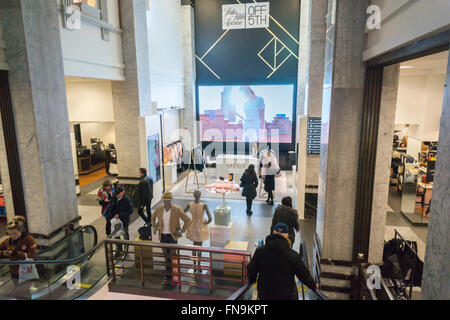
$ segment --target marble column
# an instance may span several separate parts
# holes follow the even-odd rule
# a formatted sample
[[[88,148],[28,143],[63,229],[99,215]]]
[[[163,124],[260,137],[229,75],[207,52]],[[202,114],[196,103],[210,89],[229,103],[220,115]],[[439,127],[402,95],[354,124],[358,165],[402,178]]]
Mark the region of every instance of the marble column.
[[[328,0],[307,0],[301,2],[300,33],[299,64],[298,93],[298,103],[297,114],[301,116],[310,117],[321,117],[322,111],[322,102],[326,33],[326,19]],[[319,155],[306,155],[298,161],[306,161],[305,179],[304,183],[311,188],[305,188],[305,186],[298,186],[298,190],[304,189],[308,193],[317,193],[317,189],[313,187],[318,186],[320,159]],[[300,145],[306,145],[306,140],[300,141]]]
[[[322,248],[322,258],[329,259],[351,261],[352,257],[355,211],[355,202],[361,129],[361,123],[365,74],[365,65],[362,60],[362,55],[365,45],[365,39],[364,30],[368,1],[340,0],[336,1],[330,0],[328,4],[327,25],[327,38],[325,56],[325,64],[323,98],[322,105],[322,134],[320,162],[318,207],[316,228]]]
[[[383,252],[387,210],[389,190],[390,171],[392,156],[392,144],[395,127],[395,120],[399,78],[399,64],[384,67],[383,77],[382,92],[380,107],[380,113],[378,133],[376,161],[371,223],[368,262],[372,264],[381,264]]]
[[[187,130],[191,137],[190,145],[196,145],[197,143],[198,135],[196,123],[196,96],[195,89],[196,79],[195,44],[195,25],[194,8],[189,4],[182,4],[182,40],[183,56],[184,78],[184,94],[185,108],[181,110],[180,123],[180,128]]]
[[[9,77],[23,183],[27,218],[29,231],[43,238],[39,244],[48,245],[62,235],[54,233],[70,221],[77,221],[78,215],[70,138],[69,122],[60,34],[59,13],[56,0],[33,1],[29,0],[11,0],[9,1],[0,1],[0,16],[6,48],[5,53],[9,68]]]
[[[113,105],[114,111],[119,180],[123,182],[125,178],[136,178],[140,167],[148,168],[148,160],[146,136],[145,117],[152,115],[150,84],[149,49],[146,8],[146,0],[120,0],[120,10],[123,33],[122,38],[123,57],[125,68],[126,81],[116,81],[112,82]]]
[[[450,82],[450,55],[448,63],[443,106],[439,136],[437,160],[435,170],[432,203],[430,211],[430,219],[428,229],[427,241],[422,282],[422,299],[431,300],[450,300],[450,250],[449,246],[450,240],[450,198],[449,194],[450,186]]]

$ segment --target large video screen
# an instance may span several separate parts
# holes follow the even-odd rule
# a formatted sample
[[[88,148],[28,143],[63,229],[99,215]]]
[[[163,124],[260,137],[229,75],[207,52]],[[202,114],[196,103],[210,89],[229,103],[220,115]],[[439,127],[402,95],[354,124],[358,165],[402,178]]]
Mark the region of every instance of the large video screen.
[[[250,86],[199,86],[198,91],[199,114],[201,135],[201,140],[206,142],[211,141],[236,142],[261,142],[284,143],[292,143],[292,136],[294,97],[294,85],[252,85]]]

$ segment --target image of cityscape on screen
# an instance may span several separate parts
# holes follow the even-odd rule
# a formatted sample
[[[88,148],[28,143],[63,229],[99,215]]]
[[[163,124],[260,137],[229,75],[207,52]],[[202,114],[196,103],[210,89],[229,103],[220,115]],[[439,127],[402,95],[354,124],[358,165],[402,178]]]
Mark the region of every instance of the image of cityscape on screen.
[[[246,142],[259,142],[292,143],[292,129],[293,87],[289,85],[278,85],[276,86],[255,86],[203,87],[199,88],[201,139],[203,141]]]

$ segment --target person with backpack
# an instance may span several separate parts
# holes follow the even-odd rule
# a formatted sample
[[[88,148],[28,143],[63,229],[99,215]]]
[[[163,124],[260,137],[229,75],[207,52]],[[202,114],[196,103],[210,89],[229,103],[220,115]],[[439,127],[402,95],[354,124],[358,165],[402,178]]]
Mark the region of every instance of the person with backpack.
[[[298,292],[295,277],[296,277],[309,288],[314,291],[318,288],[309,271],[304,264],[299,254],[290,248],[291,246],[288,233],[289,229],[287,225],[283,223],[279,223],[274,228],[273,233],[266,238],[266,244],[257,248],[250,262],[247,267],[248,273],[249,285],[257,282],[258,300],[298,300]]]

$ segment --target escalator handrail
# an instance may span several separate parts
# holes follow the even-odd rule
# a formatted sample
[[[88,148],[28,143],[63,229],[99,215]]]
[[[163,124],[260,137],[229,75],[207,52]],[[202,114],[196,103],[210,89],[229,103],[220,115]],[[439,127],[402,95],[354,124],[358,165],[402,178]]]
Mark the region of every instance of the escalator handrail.
[[[253,286],[253,284],[248,284],[239,289],[235,292],[229,297],[225,300],[240,300],[240,298],[248,292]]]
[[[81,255],[80,256],[68,259],[56,260],[30,260],[20,261],[0,260],[0,266],[3,265],[9,265],[32,264],[67,264],[78,261],[91,256],[97,252],[100,248],[104,246],[106,239],[105,239],[88,252]],[[124,231],[124,229],[119,229],[109,236],[111,237],[115,235],[117,233],[121,231]]]
[[[76,233],[81,232],[85,229],[91,228],[94,234],[94,247],[96,246],[98,241],[98,237],[96,229],[92,226],[91,225],[87,225],[85,226],[81,226],[77,228],[67,237],[62,239],[50,247],[38,252],[36,256],[39,258],[40,256],[45,254],[53,250],[69,239],[75,236]]]

